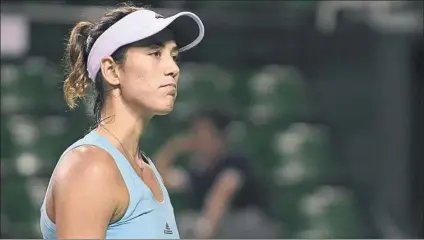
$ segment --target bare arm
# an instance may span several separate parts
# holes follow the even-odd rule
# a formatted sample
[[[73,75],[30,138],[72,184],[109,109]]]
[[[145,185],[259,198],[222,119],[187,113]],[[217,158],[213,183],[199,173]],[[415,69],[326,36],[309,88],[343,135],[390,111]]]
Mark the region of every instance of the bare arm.
[[[176,158],[179,153],[178,149],[175,143],[173,142],[169,142],[163,147],[158,151],[154,157],[158,171],[163,175],[164,182],[167,184],[169,182],[167,176],[168,171],[173,168],[173,164]]]
[[[215,230],[224,213],[227,209],[236,191],[241,187],[242,183],[242,177],[240,173],[236,170],[231,169],[223,172],[214,184],[207,197],[203,207],[202,216],[201,220],[199,222],[199,226],[198,228],[201,232],[198,233],[200,238],[210,238]]]
[[[191,148],[192,143],[190,137],[183,136],[173,139],[164,145],[157,153],[154,157],[156,164],[156,166],[162,177],[165,184],[169,190],[176,191],[181,191],[186,190],[187,186],[189,182],[188,176],[185,170],[178,168],[173,165],[176,159],[182,152],[187,151]]]
[[[56,172],[53,179],[54,183],[53,187],[54,215],[57,231],[57,238],[63,238],[70,239],[74,238],[97,239],[104,239],[106,234],[106,230],[117,208],[117,197],[115,197],[119,192],[116,179],[116,167],[113,166],[114,162],[110,155],[100,149],[93,147],[83,147],[83,150],[75,150],[67,154],[66,158]]]

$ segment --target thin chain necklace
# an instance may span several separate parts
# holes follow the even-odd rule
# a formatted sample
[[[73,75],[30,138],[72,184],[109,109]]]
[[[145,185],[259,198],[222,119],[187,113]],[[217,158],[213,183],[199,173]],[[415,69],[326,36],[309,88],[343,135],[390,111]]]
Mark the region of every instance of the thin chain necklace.
[[[129,157],[129,155],[124,146],[122,142],[110,131],[104,126],[103,125],[101,122],[100,124],[98,125],[104,129],[116,139],[120,144],[123,149],[125,157],[127,157],[129,160],[134,160],[132,161],[136,160],[136,156],[138,155],[138,151],[137,150],[135,156],[131,159]],[[140,168],[142,172],[144,171],[144,167],[142,163],[141,163],[139,164],[138,164]],[[136,162],[138,163],[138,161]]]

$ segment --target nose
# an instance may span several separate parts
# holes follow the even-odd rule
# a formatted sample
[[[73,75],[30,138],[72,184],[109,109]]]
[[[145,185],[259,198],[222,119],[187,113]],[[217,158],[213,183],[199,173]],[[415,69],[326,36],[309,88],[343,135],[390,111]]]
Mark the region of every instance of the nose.
[[[179,71],[180,71],[179,67],[176,62],[172,56],[168,56],[166,61],[165,68],[165,74],[166,76],[170,76],[174,78],[175,78],[179,75]]]

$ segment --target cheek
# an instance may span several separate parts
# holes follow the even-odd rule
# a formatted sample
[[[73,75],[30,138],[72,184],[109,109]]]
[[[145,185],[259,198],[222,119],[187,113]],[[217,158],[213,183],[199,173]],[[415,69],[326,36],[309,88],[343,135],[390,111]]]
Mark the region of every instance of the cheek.
[[[137,105],[145,107],[159,113],[167,113],[173,109],[175,98],[168,94],[167,90],[159,88],[163,81],[160,70],[157,65],[156,61],[148,56],[143,56],[141,57],[136,57],[128,58],[124,70],[124,77],[122,86],[123,95],[126,100],[134,103]]]
[[[148,64],[142,64],[138,62],[135,60],[131,61],[128,61],[126,65],[125,66],[125,79],[130,81],[131,82],[138,82],[143,81],[146,79],[148,79],[149,68]]]
[[[140,62],[134,62],[127,65],[125,69],[124,82],[128,91],[136,91],[140,93],[147,94],[157,88],[157,83],[153,74],[153,68],[149,62],[144,61],[145,65]]]

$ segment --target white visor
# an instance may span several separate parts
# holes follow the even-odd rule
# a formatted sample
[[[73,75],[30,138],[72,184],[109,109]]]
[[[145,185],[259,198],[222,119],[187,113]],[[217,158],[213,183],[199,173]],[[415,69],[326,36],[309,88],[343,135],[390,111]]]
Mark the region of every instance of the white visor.
[[[116,50],[125,45],[150,37],[168,27],[173,31],[176,43],[180,52],[188,50],[200,43],[204,36],[204,27],[202,22],[198,16],[190,12],[181,12],[166,18],[154,11],[143,9],[129,14],[114,24],[103,33],[95,42],[89,53],[87,65],[87,69],[90,79],[94,82],[100,67],[102,58],[112,55]]]

